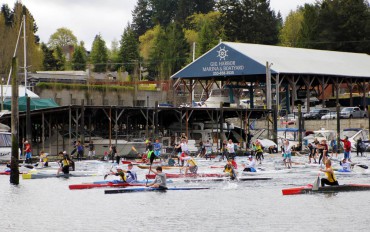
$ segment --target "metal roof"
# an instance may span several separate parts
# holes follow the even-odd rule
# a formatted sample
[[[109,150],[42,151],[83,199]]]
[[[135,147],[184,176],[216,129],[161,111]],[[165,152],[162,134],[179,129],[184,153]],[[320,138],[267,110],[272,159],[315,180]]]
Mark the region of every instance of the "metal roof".
[[[266,62],[272,63],[271,70],[271,74],[295,74],[335,76],[366,78],[370,78],[370,56],[366,54],[330,51],[299,48],[284,47],[267,45],[226,42],[222,42],[181,70],[174,74],[171,78],[209,78],[231,76],[266,75]]]

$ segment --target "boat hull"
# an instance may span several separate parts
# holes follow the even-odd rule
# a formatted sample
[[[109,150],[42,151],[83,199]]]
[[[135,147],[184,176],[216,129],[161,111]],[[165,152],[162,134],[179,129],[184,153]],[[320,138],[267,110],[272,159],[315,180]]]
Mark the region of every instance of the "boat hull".
[[[208,187],[171,187],[167,189],[154,188],[150,187],[144,187],[140,188],[129,188],[119,189],[109,190],[105,190],[105,194],[114,194],[119,193],[138,192],[144,192],[157,191],[164,192],[170,190],[204,190],[211,189]]]
[[[180,174],[170,173],[166,173],[166,177],[169,178],[178,178],[195,177],[225,177],[225,174],[213,173],[208,173],[190,174]],[[148,179],[153,179],[155,178],[155,174],[147,174],[146,177]]]
[[[359,191],[370,191],[370,185],[368,184],[347,184],[345,185],[331,186],[319,187],[318,190],[313,190],[313,186],[311,185],[303,186],[294,188],[284,189],[282,191],[283,195],[295,195],[299,194],[316,193],[329,193],[338,192]]]

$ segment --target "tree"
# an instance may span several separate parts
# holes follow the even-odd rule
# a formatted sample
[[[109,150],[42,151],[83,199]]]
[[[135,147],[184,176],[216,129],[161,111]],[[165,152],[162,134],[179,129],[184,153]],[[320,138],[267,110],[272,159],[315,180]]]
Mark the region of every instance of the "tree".
[[[54,49],[59,46],[59,47],[63,48],[69,45],[73,45],[72,46],[77,44],[77,39],[76,37],[71,30],[63,27],[58,29],[57,30],[57,31],[50,36],[48,44],[50,48]]]
[[[223,23],[225,34],[228,40],[233,41],[267,44],[276,44],[278,41],[278,31],[281,24],[281,20],[270,7],[270,0],[220,0],[217,6],[219,11],[221,12],[221,20]]]
[[[64,71],[66,67],[66,60],[65,56],[61,47],[57,46],[54,50],[53,55],[54,56],[56,61],[56,65],[55,67],[57,71]]]
[[[50,50],[47,46],[46,44],[42,43],[41,46],[41,48],[43,52],[43,70],[48,71],[56,70],[57,62],[53,54],[53,50]]]
[[[102,38],[100,34],[96,35],[93,42],[91,51],[90,56],[91,62],[94,66],[94,71],[97,72],[105,72],[107,67],[108,55],[108,53],[105,41]]]
[[[138,42],[136,38],[136,34],[130,25],[128,23],[121,37],[120,44],[119,54],[118,59],[119,62],[122,63],[128,73],[133,74],[136,66],[137,68],[139,61],[140,57],[139,56],[139,46]]]
[[[164,30],[160,27],[155,37],[153,46],[150,51],[149,63],[150,63],[148,71],[151,78],[164,79],[168,79],[172,74],[181,69],[184,65],[189,51],[189,47],[186,41],[182,28],[176,23],[172,23]]]
[[[39,41],[38,37],[35,33],[37,32],[37,26],[33,17],[26,7],[24,6],[18,1],[14,4],[14,8],[12,10],[6,5],[2,5],[0,15],[0,62],[0,73],[8,73],[10,69],[11,63],[11,58],[13,57],[17,39],[22,21],[24,15],[26,18],[26,27],[27,63],[28,71],[34,71],[42,69],[42,52],[39,46]],[[16,53],[19,62],[19,66],[23,67],[26,65],[23,64],[24,60],[23,31],[23,26],[22,28],[21,41],[19,41],[18,46]]]
[[[282,46],[293,47],[297,47],[299,43],[300,39],[299,37],[302,26],[302,22],[304,17],[303,15],[303,11],[302,9],[298,9],[295,11],[291,11],[286,18],[286,19],[282,28],[280,31],[279,36],[280,43]]]
[[[317,36],[320,43],[315,44],[314,48],[352,52],[365,52],[370,53],[370,45],[368,41],[370,40],[369,28],[370,20],[370,10],[368,0],[324,0],[321,5],[319,17],[317,23]]]
[[[171,23],[174,19],[176,14],[177,8],[177,4],[178,0],[151,0],[152,12],[152,21],[156,24],[158,24],[164,27],[165,27]]]
[[[87,57],[86,56],[86,50],[84,47],[84,42],[82,41],[81,40],[80,45],[75,46],[74,52],[73,54],[71,64],[72,62],[72,69],[75,70],[86,70]]]
[[[189,17],[188,17],[186,25],[187,27],[185,31],[185,36],[190,47],[195,41],[196,45],[196,52],[195,56],[198,57],[203,54],[216,45],[217,45],[220,39],[224,39],[223,29],[222,25],[219,20],[221,15],[219,12],[210,12],[206,14],[195,14]],[[191,62],[191,58],[187,61]]]
[[[136,33],[138,37],[144,34],[147,30],[151,29],[155,26],[154,25],[152,21],[152,13],[150,4],[150,0],[138,0],[137,4],[134,9],[132,13],[133,21],[133,29]]]

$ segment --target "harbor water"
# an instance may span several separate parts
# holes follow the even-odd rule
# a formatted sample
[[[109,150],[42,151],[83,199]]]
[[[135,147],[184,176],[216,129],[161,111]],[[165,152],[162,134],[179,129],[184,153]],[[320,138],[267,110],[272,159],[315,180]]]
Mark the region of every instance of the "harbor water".
[[[20,179],[20,183],[17,187],[9,184],[9,176],[0,176],[0,205],[3,213],[0,225],[0,231],[25,231],[29,232],[52,231],[169,231],[324,231],[369,231],[370,217],[370,192],[345,192],[325,194],[309,194],[289,196],[283,196],[281,189],[305,185],[313,182],[317,177],[319,168],[299,168],[276,170],[281,161],[281,157],[267,155],[261,166],[266,168],[266,174],[259,174],[258,177],[266,176],[274,178],[270,180],[237,182],[199,182],[187,183],[180,179],[174,181],[167,186],[206,187],[211,187],[207,190],[187,191],[143,192],[116,194],[104,194],[104,188],[81,190],[69,190],[68,185],[103,180],[103,176],[111,167],[111,163],[98,162],[89,164],[82,162],[77,163],[78,168],[99,171],[100,176],[87,177],[35,179],[26,180]],[[370,184],[370,172],[366,170],[359,170],[360,174],[346,175],[337,175],[340,184],[353,183]],[[199,172],[222,172],[222,168],[211,170],[210,165],[224,165],[224,162],[208,161],[199,160]],[[369,165],[369,160],[365,157],[354,157],[353,161],[359,162]],[[137,169],[139,178],[144,179],[149,170]],[[236,157],[239,165],[245,161],[245,157]],[[293,158],[293,160],[306,161],[306,157]],[[108,176],[108,179],[118,179],[114,176]],[[174,170],[164,172],[180,172]]]

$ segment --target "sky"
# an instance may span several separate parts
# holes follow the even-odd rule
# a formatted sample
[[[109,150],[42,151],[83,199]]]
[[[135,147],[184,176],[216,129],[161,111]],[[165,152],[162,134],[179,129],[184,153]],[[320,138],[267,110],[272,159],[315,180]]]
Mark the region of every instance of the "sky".
[[[100,33],[105,41],[108,48],[111,47],[111,42],[115,40],[119,41],[124,29],[128,23],[132,21],[131,13],[136,5],[137,0],[22,0],[21,2],[27,7],[33,16],[38,27],[38,32],[36,33],[40,38],[42,42],[47,43],[51,35],[56,32],[58,28],[65,27],[72,31],[79,41],[84,41],[86,50],[91,50],[91,46],[95,36]],[[317,0],[270,0],[270,7],[276,12],[280,11],[284,19],[291,10],[295,10],[297,6],[301,6],[307,3],[313,3]],[[12,9],[16,0],[0,0],[0,5],[7,4]]]

